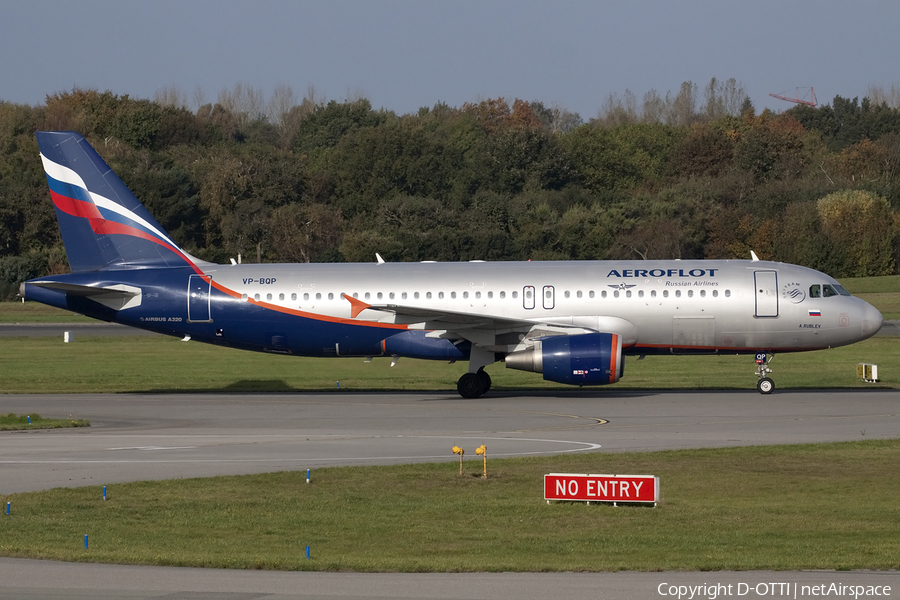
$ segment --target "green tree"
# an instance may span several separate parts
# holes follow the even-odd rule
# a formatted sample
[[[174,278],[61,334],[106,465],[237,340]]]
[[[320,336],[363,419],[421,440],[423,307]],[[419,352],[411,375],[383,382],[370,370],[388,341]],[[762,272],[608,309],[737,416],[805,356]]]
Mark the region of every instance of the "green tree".
[[[829,194],[818,201],[817,207],[823,231],[833,243],[844,249],[846,257],[838,276],[849,276],[853,277],[874,276],[891,274],[894,269],[893,251],[892,244],[894,235],[893,226],[893,215],[886,199],[866,191],[848,190]]]

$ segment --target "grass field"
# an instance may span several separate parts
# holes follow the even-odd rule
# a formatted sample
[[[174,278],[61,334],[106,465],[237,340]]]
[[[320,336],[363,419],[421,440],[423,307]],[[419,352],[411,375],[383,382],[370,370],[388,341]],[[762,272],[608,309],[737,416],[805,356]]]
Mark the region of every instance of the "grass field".
[[[68,418],[69,419],[52,419],[44,418],[37,414],[23,415],[18,415],[10,413],[5,415],[0,414],[0,431],[47,429],[51,429],[77,427],[85,427],[89,426],[89,422],[85,420]]]
[[[336,393],[373,390],[444,390],[455,394],[456,379],[467,369],[466,363],[447,364],[443,362],[402,359],[392,368],[390,358],[376,358],[369,364],[358,358],[304,358],[246,352],[159,336],[132,337],[82,337],[69,344],[57,338],[4,338],[0,344],[3,393],[173,392],[204,391],[330,391]],[[771,364],[777,389],[891,387],[900,388],[900,337],[876,337],[851,346],[814,352],[777,355]],[[617,389],[753,389],[756,382],[753,356],[648,356],[642,360],[626,357],[624,378],[613,386]],[[487,368],[494,381],[494,390],[567,389],[571,387],[543,381],[540,375],[506,369],[500,363]],[[856,379],[856,365],[860,361],[879,365],[880,384],[867,384]],[[606,388],[598,387],[595,392],[601,396]]]
[[[459,477],[456,462],[385,467],[316,469],[307,485],[304,472],[125,484],[108,487],[109,501],[103,501],[100,486],[13,495],[0,500],[11,502],[11,517],[0,518],[0,555],[99,562],[265,569],[382,571],[559,571],[817,569],[900,569],[900,502],[900,440],[847,443],[618,454],[589,454],[488,461],[488,479],[481,479],[481,461],[466,461],[465,476]],[[662,503],[656,508],[543,502],[542,475],[549,472],[654,474],[660,477]],[[83,549],[83,535],[89,534],[89,549]],[[305,558],[305,547],[310,546],[311,560]]]

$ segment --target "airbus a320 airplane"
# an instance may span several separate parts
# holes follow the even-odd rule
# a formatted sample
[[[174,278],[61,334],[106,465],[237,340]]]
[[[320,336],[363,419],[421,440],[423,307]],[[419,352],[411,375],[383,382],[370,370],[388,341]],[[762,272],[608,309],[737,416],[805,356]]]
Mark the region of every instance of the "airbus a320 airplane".
[[[775,353],[815,350],[855,343],[874,335],[882,326],[882,316],[872,305],[850,295],[832,277],[804,267],[756,260],[404,263],[334,264],[213,264],[193,258],[177,245],[80,134],[72,132],[37,132],[37,139],[72,272],[29,280],[21,285],[22,297],[104,320],[198,341],[241,349],[301,356],[387,356],[468,362],[469,368],[456,385],[462,397],[477,398],[490,388],[491,380],[484,367],[503,360],[508,368],[541,373],[545,380],[579,386],[613,384],[623,376],[623,355],[732,353],[756,355],[759,392],[771,393],[774,387],[766,359]]]

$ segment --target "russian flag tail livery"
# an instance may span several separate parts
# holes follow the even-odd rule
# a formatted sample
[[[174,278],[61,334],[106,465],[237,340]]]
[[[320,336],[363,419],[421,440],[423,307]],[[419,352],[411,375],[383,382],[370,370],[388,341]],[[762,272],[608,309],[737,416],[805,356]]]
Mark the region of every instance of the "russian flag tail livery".
[[[36,136],[72,273],[135,268],[190,266],[199,273],[198,261],[180,249],[147,210],[81,135],[75,132],[37,132]]]

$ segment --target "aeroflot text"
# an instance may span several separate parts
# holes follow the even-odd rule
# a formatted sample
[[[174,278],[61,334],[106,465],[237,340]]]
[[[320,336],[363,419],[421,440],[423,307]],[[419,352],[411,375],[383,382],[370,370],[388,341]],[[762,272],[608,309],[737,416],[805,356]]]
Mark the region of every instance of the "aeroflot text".
[[[722,597],[786,597],[793,598],[838,597],[850,598],[887,597],[891,595],[891,586],[846,585],[839,583],[812,585],[802,585],[795,582],[758,583],[754,585],[746,583],[728,584],[672,585],[666,582],[659,584],[657,591],[660,596],[669,596],[680,599],[707,598],[711,600]]]
[[[635,269],[613,270],[609,271],[607,277],[617,277],[621,278],[628,277],[646,278],[651,277],[655,278],[666,277],[714,277],[716,273],[719,269],[698,269],[700,268],[687,271],[683,269]]]

